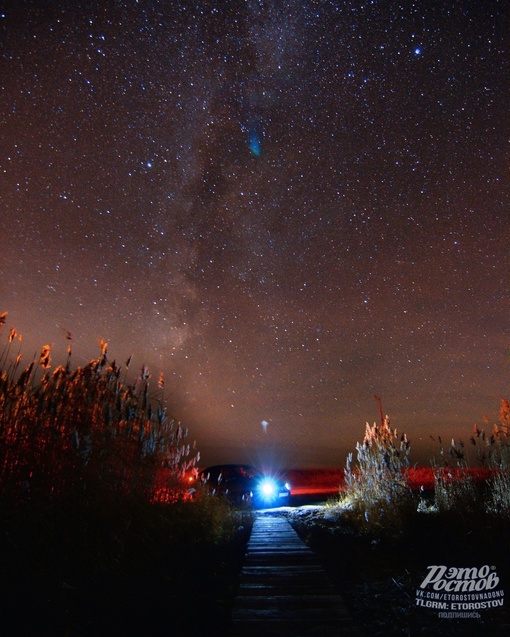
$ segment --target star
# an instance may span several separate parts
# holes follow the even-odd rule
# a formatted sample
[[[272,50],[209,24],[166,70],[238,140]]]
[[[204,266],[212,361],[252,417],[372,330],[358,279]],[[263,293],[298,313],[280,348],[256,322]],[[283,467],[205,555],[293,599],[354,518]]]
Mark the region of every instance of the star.
[[[507,393],[507,329],[508,232],[507,150],[500,126],[507,120],[505,11],[502,3],[465,3],[461,10],[448,3],[318,3],[308,0],[277,3],[170,3],[117,1],[115,7],[90,5],[84,12],[68,1],[56,12],[22,11],[14,2],[2,11],[2,138],[0,207],[4,214],[0,268],[0,313],[23,337],[21,353],[25,362],[46,343],[52,343],[52,366],[66,361],[67,344],[59,325],[73,333],[73,362],[83,365],[97,356],[97,342],[108,341],[111,356],[164,374],[167,409],[188,427],[206,464],[245,461],[270,449],[291,465],[341,465],[363,435],[365,422],[379,419],[372,395],[379,395],[394,424],[411,439],[412,453],[428,462],[425,433],[460,439],[481,414],[498,412],[497,398]]]

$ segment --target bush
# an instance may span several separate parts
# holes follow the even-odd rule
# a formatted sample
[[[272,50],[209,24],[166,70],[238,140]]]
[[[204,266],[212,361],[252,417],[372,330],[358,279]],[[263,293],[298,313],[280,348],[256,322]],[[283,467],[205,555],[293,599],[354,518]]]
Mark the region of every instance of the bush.
[[[460,520],[467,520],[472,519],[473,515],[483,515],[485,498],[483,486],[470,471],[467,467],[461,467],[457,469],[449,467],[434,468],[435,485],[434,490],[434,510],[439,513],[455,516]]]
[[[462,441],[457,442],[452,439],[447,453],[445,451],[441,437],[437,437],[440,446],[439,453],[439,459],[433,458],[432,463],[434,479],[434,503],[431,511],[444,515],[450,513],[463,516],[466,511],[466,501],[474,505],[477,496],[474,483],[469,472],[466,457],[465,446]]]
[[[149,500],[153,499],[156,478],[164,467],[174,480],[172,488],[176,495],[183,486],[177,479],[193,468],[200,455],[185,442],[188,430],[168,415],[163,399],[163,380],[161,376],[156,394],[149,394],[150,373],[144,365],[133,385],[121,380],[121,368],[107,358],[107,344],[101,342],[101,357],[73,371],[70,364],[71,352],[70,347],[67,364],[50,371],[50,347],[43,346],[38,362],[33,360],[19,376],[15,376],[19,355],[15,365],[0,373],[0,480],[2,489],[30,490],[56,494],[73,494],[77,497],[119,494],[136,496]],[[40,367],[42,379],[36,384],[35,377]]]
[[[416,510],[413,494],[408,484],[407,474],[409,465],[410,444],[405,434],[399,437],[397,430],[390,427],[390,421],[387,416],[379,426],[376,422],[371,427],[367,422],[363,442],[356,445],[357,457],[357,465],[353,467],[353,454],[349,454],[346,465],[345,478],[345,489],[341,496],[340,505],[347,516],[363,530],[373,532],[395,532],[401,530],[409,514]]]
[[[196,501],[181,501],[171,505],[150,503],[127,497],[118,497],[107,503],[102,499],[84,501],[28,493],[19,498],[0,497],[0,555],[3,567],[0,576],[0,611],[7,624],[10,620],[20,635],[160,635],[208,630],[214,622],[224,622],[224,610],[234,593],[233,586],[242,558],[250,523],[248,515],[233,510],[219,498],[203,498]]]
[[[239,569],[251,521],[248,514],[235,511],[219,498],[190,497],[184,477],[192,474],[200,457],[193,445],[186,444],[187,430],[167,413],[163,396],[164,379],[160,377],[156,390],[150,394],[150,374],[144,365],[133,384],[126,383],[127,372],[108,359],[106,342],[101,344],[101,357],[72,371],[70,346],[66,365],[51,370],[50,348],[44,345],[39,356],[18,374],[20,353],[12,363],[8,357],[17,332],[11,329],[6,347],[0,354],[0,608],[5,623],[15,623],[18,634],[104,635],[162,635],[171,632],[202,632],[220,624],[217,634],[225,633],[225,611],[235,577],[232,569]],[[0,329],[5,321],[5,314],[0,314]]]
[[[510,404],[503,398],[500,408],[500,423],[494,425],[490,435],[486,434],[484,429],[475,424],[470,439],[471,446],[466,446],[462,440],[452,440],[447,453],[442,446],[442,439],[438,438],[440,445],[440,461],[434,460],[433,465],[435,483],[434,500],[434,509],[440,513],[453,515],[466,520],[475,515],[482,516],[486,513],[508,517],[510,513]],[[476,462],[482,467],[477,469],[470,467],[469,450],[474,446]]]
[[[488,482],[487,512],[509,519],[510,515],[510,403],[502,398],[499,413],[500,421],[499,425],[494,424],[491,436],[486,436],[484,431],[475,426],[473,441],[481,439],[485,442],[486,455],[488,459],[488,465],[494,471]]]

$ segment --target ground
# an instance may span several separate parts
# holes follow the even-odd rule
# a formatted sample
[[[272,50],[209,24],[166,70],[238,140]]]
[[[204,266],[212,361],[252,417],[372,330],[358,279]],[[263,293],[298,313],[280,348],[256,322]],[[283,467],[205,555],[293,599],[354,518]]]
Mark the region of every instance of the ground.
[[[434,564],[464,567],[481,566],[486,563],[494,566],[501,581],[498,589],[510,590],[510,577],[509,560],[498,541],[505,542],[505,534],[500,535],[499,529],[493,529],[494,542],[490,542],[490,530],[482,537],[463,525],[435,520],[426,514],[419,516],[401,537],[375,538],[354,533],[351,528],[329,514],[326,506],[303,506],[272,514],[286,514],[300,536],[319,554],[326,569],[341,593],[352,615],[367,636],[378,637],[427,635],[451,637],[452,635],[505,637],[510,633],[510,616],[505,607],[481,611],[478,618],[439,618],[439,611],[417,607],[417,589],[428,572],[427,567]]]

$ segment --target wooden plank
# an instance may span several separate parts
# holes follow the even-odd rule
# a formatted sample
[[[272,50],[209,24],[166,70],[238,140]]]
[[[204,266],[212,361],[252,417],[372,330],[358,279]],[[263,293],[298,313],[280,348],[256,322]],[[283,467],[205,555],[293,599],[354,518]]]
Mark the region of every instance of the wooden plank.
[[[344,636],[361,634],[348,612],[342,597],[338,594],[314,552],[301,540],[283,516],[259,515],[255,520],[240,578],[239,594],[233,604],[231,637],[271,636],[288,637],[306,637],[316,635],[323,637]]]

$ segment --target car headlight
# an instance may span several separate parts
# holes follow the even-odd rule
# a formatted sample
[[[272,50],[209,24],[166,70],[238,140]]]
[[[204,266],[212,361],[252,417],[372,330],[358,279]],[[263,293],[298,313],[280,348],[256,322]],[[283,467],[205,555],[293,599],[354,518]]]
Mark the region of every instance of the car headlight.
[[[260,484],[260,491],[262,495],[266,498],[271,498],[275,493],[276,489],[276,485],[274,481],[267,479]]]

